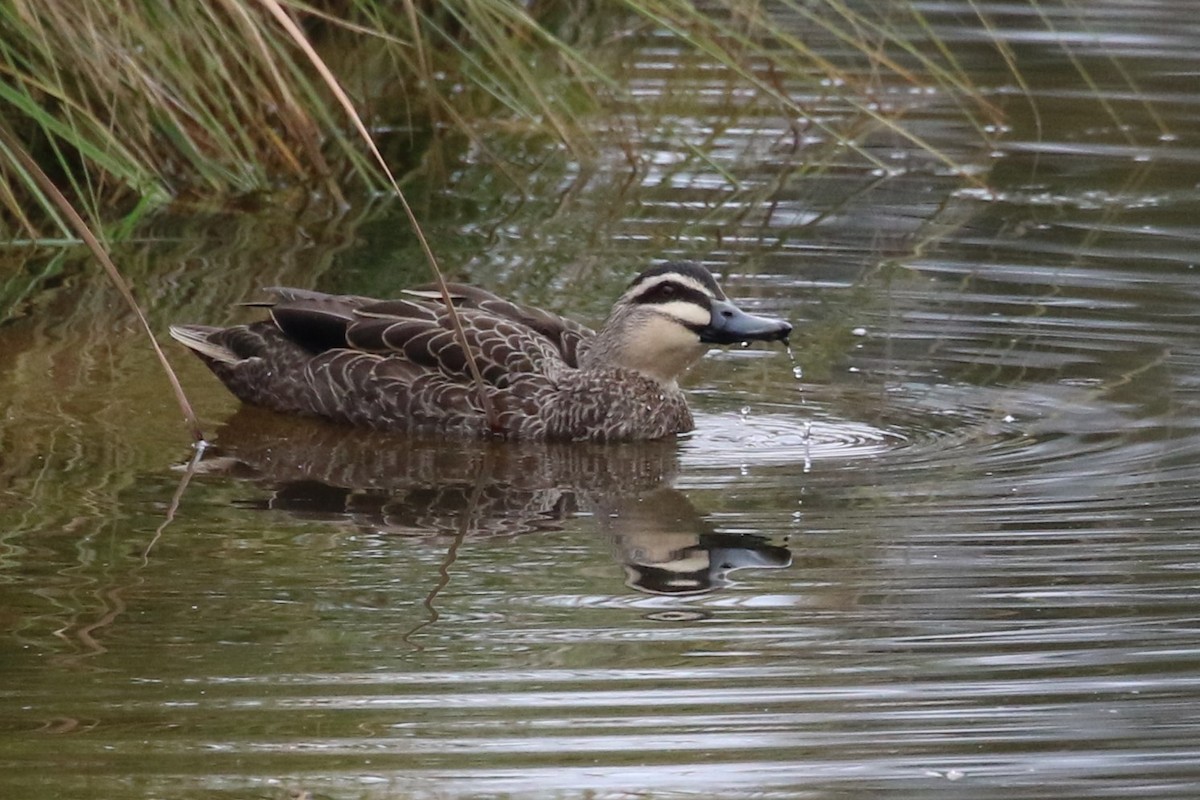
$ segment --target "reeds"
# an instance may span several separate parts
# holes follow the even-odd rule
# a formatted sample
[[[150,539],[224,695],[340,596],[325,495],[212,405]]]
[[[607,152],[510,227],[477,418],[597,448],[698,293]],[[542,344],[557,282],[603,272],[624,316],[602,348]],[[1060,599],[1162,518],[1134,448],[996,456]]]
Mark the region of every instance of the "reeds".
[[[353,164],[362,164],[328,115],[323,94],[255,2],[143,3],[132,0],[16,0],[0,8],[0,71],[0,98],[9,108],[0,121],[57,180],[75,203],[97,220],[103,208],[135,208],[138,201],[233,195],[264,189],[282,180],[318,181],[332,174],[327,154],[339,153]],[[30,194],[53,217],[13,158],[2,159],[7,176],[3,207],[29,236],[38,236],[42,220],[26,211]]]
[[[139,0],[11,0],[0,7],[0,124],[96,226],[165,202],[227,203],[236,197],[298,186],[338,203],[345,193],[383,188],[382,176],[311,61],[261,0],[144,3]],[[582,159],[593,151],[591,113],[630,104],[618,77],[620,42],[651,29],[668,32],[788,116],[807,114],[785,85],[800,79],[843,97],[868,121],[916,139],[871,97],[872,75],[912,83],[930,82],[963,97],[963,112],[983,125],[994,112],[975,95],[948,53],[922,54],[903,41],[886,17],[863,15],[838,0],[771,5],[719,0],[700,5],[676,0],[628,0],[624,3],[530,4],[509,0],[326,0],[278,3],[301,27],[346,88],[373,131],[453,131],[489,154],[487,135],[499,125],[557,138]],[[65,222],[12,152],[0,148],[0,236],[35,240],[70,234]],[[845,44],[840,59],[819,51],[809,44],[809,33]],[[829,130],[826,136],[854,148],[854,130]]]

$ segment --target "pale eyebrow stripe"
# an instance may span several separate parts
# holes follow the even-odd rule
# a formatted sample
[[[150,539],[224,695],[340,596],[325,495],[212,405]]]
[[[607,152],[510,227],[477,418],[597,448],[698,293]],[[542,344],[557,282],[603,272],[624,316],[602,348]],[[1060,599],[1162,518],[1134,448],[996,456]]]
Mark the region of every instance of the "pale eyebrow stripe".
[[[703,327],[709,325],[711,321],[711,315],[710,311],[695,303],[687,300],[674,300],[666,303],[652,305],[655,311],[671,317],[688,327],[693,326]]]

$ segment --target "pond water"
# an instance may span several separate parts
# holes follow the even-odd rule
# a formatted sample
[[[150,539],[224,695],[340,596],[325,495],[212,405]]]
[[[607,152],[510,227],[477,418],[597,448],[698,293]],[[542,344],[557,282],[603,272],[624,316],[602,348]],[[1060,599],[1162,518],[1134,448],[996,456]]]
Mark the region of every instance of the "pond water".
[[[796,152],[823,135],[754,109],[729,124],[722,78],[690,66],[668,39],[646,38],[629,72],[635,95],[664,107],[661,129],[634,133],[648,160],[632,174],[615,147],[609,167],[581,171],[531,148],[524,196],[468,157],[445,184],[414,182],[418,208],[450,273],[595,323],[629,276],[656,257],[702,257],[746,308],[793,320],[795,363],[777,346],[712,352],[688,377],[698,431],[677,441],[612,447],[485,444],[381,437],[239,407],[199,364],[172,350],[213,445],[195,465],[166,384],[118,298],[79,254],[32,259],[11,275],[0,348],[0,791],[5,798],[779,797],[1192,798],[1200,796],[1200,408],[1200,25],[1186,4],[1106,2],[1072,7],[989,4],[990,34],[957,2],[920,5],[974,84],[1008,116],[986,147],[943,93],[895,88],[885,100],[904,108],[904,124],[974,174],[970,181],[886,130],[864,138],[884,169],[859,154],[811,173]],[[386,295],[424,277],[424,264],[397,208],[385,201],[332,218],[294,208],[152,220],[117,255],[160,331],[170,322],[246,319],[232,304],[273,283]],[[1030,85],[1017,86],[991,37],[1001,37]],[[691,157],[699,141],[716,142],[710,160]],[[848,110],[801,98],[831,118]]]

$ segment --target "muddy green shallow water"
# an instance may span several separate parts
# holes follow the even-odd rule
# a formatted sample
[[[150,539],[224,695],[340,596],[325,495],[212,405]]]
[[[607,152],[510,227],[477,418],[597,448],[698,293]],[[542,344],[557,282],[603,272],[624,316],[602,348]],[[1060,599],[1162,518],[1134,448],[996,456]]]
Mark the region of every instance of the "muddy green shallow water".
[[[699,430],[677,442],[622,447],[501,445],[380,437],[240,408],[198,364],[175,355],[214,444],[196,467],[165,384],[114,293],[80,260],[34,259],[11,274],[29,286],[0,327],[0,793],[4,798],[301,797],[1194,798],[1200,796],[1200,370],[1200,27],[1186,4],[1109,3],[1044,8],[1068,52],[1024,4],[989,4],[1042,112],[1036,117],[968,9],[953,3],[922,6],[980,89],[1009,115],[992,148],[982,146],[941,94],[895,90],[907,124],[977,174],[983,190],[884,132],[869,140],[888,170],[857,157],[812,175],[795,168],[804,139],[789,120],[758,113],[720,124],[727,96],[665,41],[648,40],[631,73],[637,95],[665,106],[661,130],[639,132],[643,166],[579,171],[541,152],[528,155],[525,198],[470,159],[420,206],[436,245],[456,276],[596,322],[627,278],[655,257],[703,257],[747,308],[793,319],[796,362],[765,346],[712,353],[689,376]],[[386,295],[425,275],[399,211],[383,201],[333,219],[291,211],[151,220],[119,254],[157,324],[244,318],[231,304],[274,282]],[[715,141],[714,161],[695,160],[688,142]]]

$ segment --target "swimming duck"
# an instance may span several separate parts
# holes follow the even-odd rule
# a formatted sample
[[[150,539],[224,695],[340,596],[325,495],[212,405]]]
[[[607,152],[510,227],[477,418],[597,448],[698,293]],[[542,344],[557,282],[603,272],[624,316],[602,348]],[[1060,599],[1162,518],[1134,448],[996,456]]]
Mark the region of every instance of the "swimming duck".
[[[477,287],[454,283],[447,285],[484,384],[490,413],[485,409],[440,292],[428,286],[409,291],[405,299],[383,300],[286,288],[267,289],[274,299],[256,304],[267,308],[271,319],[227,328],[196,325],[171,326],[171,336],[193,351],[239,399],[250,404],[380,429],[528,439],[613,441],[656,439],[692,430],[693,418],[676,379],[713,344],[786,340],[793,327],[785,320],[748,314],[729,301],[708,269],[692,262],[677,262],[658,265],[639,274],[620,296],[599,332],[545,310],[510,302]]]

